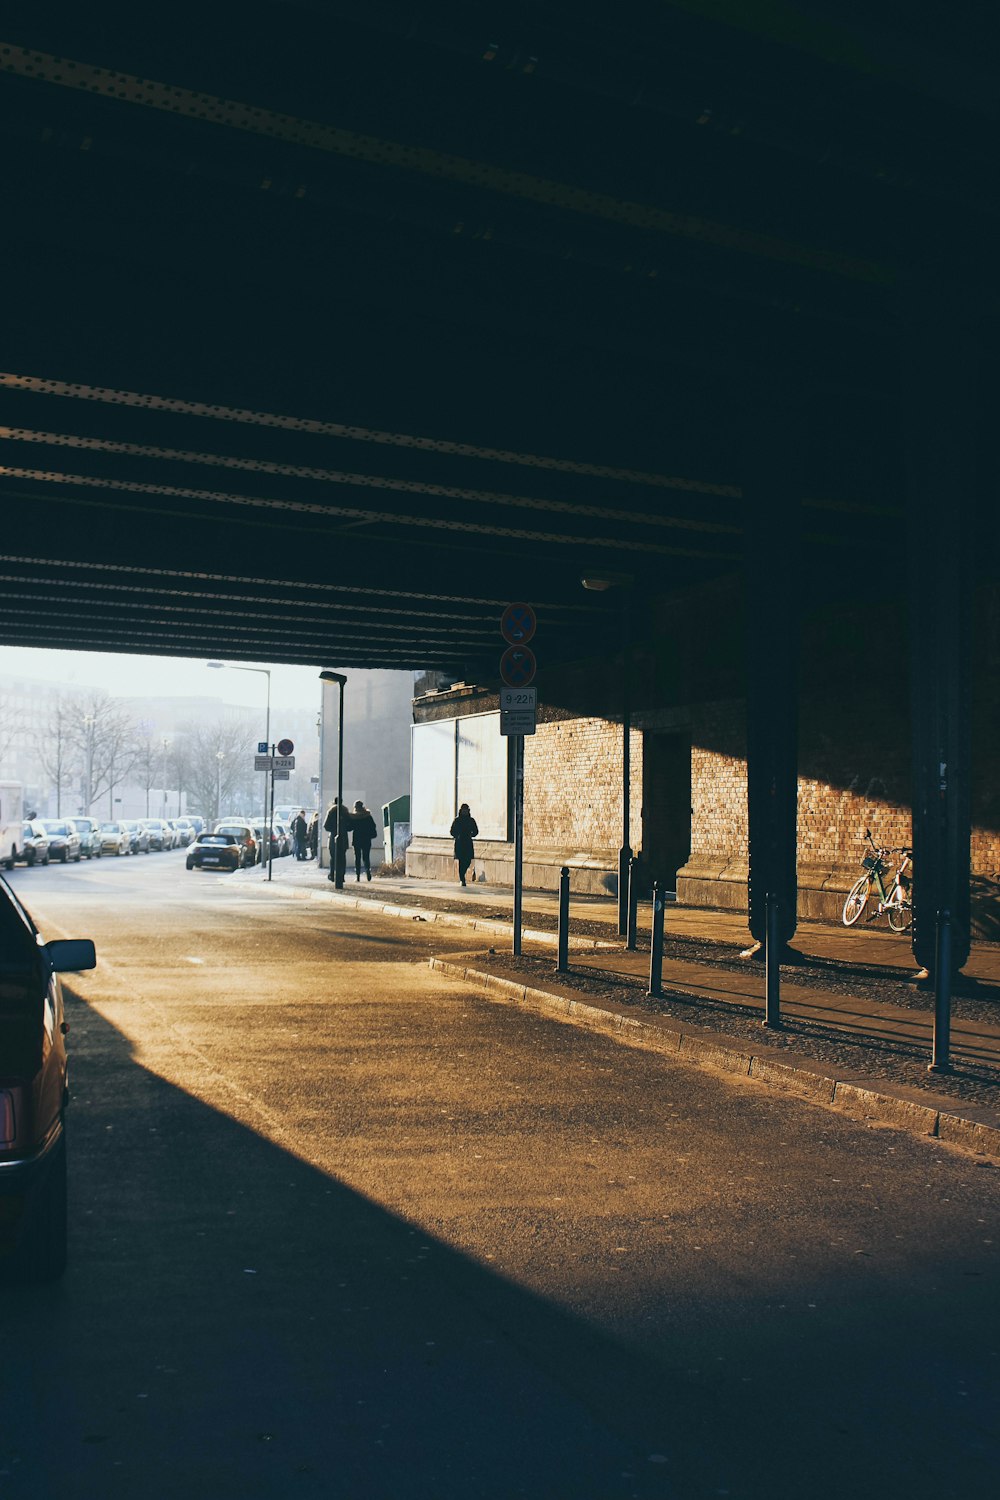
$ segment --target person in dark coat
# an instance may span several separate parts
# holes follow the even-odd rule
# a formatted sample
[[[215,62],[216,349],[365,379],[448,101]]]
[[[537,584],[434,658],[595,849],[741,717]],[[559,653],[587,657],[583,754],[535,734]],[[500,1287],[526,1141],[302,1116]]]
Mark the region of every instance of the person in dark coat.
[[[360,799],[355,803],[351,818],[356,880],[360,882],[363,865],[367,880],[371,881],[370,854],[372,842],[377,834],[376,824],[370,811]]]
[[[351,826],[351,819],[346,809],[340,805],[339,798],[335,797],[325,818],[324,827],[329,836],[329,845],[331,866],[328,878],[338,889],[343,887],[346,868],[346,856]]]
[[[305,860],[307,856],[306,851],[307,826],[304,814],[304,810],[300,809],[293,819],[291,825],[291,830],[293,841],[294,858],[300,861]]]
[[[462,803],[450,829],[450,834],[454,840],[454,857],[458,863],[460,884],[467,886],[466,874],[474,859],[474,848],[473,839],[479,834],[478,826],[470,811],[468,804]]]
[[[318,854],[319,819],[318,812],[314,811],[309,820],[307,832],[307,858],[316,859]]]

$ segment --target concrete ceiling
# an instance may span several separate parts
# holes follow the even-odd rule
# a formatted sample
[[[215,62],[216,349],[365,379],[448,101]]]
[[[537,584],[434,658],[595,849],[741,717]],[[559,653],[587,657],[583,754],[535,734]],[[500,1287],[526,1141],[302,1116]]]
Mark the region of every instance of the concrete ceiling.
[[[733,0],[417,4],[327,0],[89,7],[13,2],[0,26],[0,123],[5,155],[0,451],[0,640],[9,644],[443,671],[482,678],[495,671],[502,606],[518,598],[535,604],[550,659],[579,658],[605,641],[614,597],[582,590],[582,575],[631,577],[642,600],[674,594],[738,569],[753,510],[742,484],[747,423],[772,398],[806,431],[803,526],[817,580],[841,577],[862,533],[870,555],[898,561],[904,509],[897,433],[901,318],[928,287],[993,332],[997,315],[996,95],[982,60],[989,10],[984,4],[916,27],[911,7],[887,3],[742,5]]]

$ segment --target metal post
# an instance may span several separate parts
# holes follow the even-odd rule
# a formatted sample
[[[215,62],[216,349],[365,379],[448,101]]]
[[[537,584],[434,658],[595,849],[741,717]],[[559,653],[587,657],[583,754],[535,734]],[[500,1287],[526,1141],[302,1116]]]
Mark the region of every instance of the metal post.
[[[524,735],[518,735],[514,737],[515,757],[514,817],[515,821],[513,901],[513,956],[520,956],[522,949],[523,834],[524,749]]]
[[[780,957],[782,944],[780,926],[780,901],[776,895],[769,892],[766,897],[765,987],[765,1026],[774,1029],[781,1028],[780,1003]]]
[[[953,938],[951,912],[946,909],[937,912],[936,931],[935,980],[935,1009],[932,1059],[927,1070],[934,1073],[945,1073],[950,1071],[950,1036]]]
[[[629,858],[628,873],[628,912],[626,948],[631,951],[635,951],[637,946],[637,913],[639,873],[637,860],[634,856]]]
[[[652,889],[652,925],[649,987],[646,995],[651,997],[662,997],[662,973],[665,901],[658,882],[654,882]]]
[[[338,752],[338,792],[336,833],[334,867],[335,889],[343,889],[346,865],[346,856],[341,844],[341,827],[343,804],[344,723],[344,679],[338,681],[339,691]]]
[[[276,748],[272,745],[269,750],[272,760],[270,779],[270,823],[266,819],[263,831],[268,840],[267,859],[267,878],[269,882],[272,878],[272,866],[273,858],[272,837],[274,809],[274,773],[273,758]]]
[[[623,727],[622,750],[622,840],[619,852],[618,911],[618,934],[623,937],[627,934],[629,907],[629,868],[632,852],[630,840],[631,768],[630,752],[631,746],[631,640],[630,595],[627,587],[622,594],[622,643],[623,653],[622,676],[622,715]]]
[[[564,973],[568,971],[569,907],[570,885],[570,873],[568,867],[562,867],[560,873],[559,892],[558,925],[557,972]]]

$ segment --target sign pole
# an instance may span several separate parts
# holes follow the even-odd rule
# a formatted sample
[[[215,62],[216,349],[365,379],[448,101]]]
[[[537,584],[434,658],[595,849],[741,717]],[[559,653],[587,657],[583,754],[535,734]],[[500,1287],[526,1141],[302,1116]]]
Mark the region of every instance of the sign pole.
[[[273,759],[274,747],[272,747],[272,764],[270,778],[270,822],[266,823],[264,831],[268,841],[268,864],[267,878],[270,882],[272,878],[272,842],[271,831],[273,827],[274,805],[274,783],[275,779]]]
[[[518,735],[514,737],[515,763],[515,794],[514,803],[515,825],[513,899],[513,956],[521,956],[522,949],[523,844],[524,745],[524,735]]]

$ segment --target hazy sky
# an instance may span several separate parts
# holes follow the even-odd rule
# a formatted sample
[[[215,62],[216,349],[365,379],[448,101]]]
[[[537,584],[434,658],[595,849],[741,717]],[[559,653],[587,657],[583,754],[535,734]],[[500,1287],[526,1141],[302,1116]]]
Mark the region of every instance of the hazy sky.
[[[203,695],[241,706],[264,705],[268,685],[265,676],[242,670],[207,668],[205,658],[176,658],[9,647],[0,647],[0,676],[15,676],[104,689],[119,696],[182,696]],[[320,689],[317,667],[271,665],[271,708],[306,708],[319,705]]]

